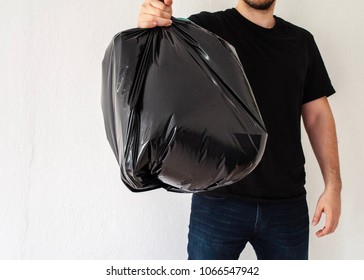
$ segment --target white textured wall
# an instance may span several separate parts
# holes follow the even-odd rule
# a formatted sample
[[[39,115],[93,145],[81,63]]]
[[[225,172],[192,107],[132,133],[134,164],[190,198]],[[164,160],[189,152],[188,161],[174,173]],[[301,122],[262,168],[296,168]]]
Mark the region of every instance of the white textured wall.
[[[121,184],[119,171],[104,131],[100,100],[101,80],[101,63],[106,47],[115,33],[135,26],[140,1],[114,0],[104,1],[58,0],[0,0],[0,86],[0,259],[185,259],[190,195],[169,193],[163,190],[134,194]],[[344,186],[342,220],[336,233],[323,239],[316,239],[312,229],[310,253],[311,259],[364,259],[364,226],[362,220],[364,191],[362,170],[364,134],[362,123],[364,99],[362,81],[364,76],[363,57],[364,42],[360,35],[363,24],[364,2],[358,1],[349,4],[344,1],[278,0],[276,14],[308,29],[315,35],[335,87],[338,93],[330,99],[337,123]],[[214,11],[235,6],[235,0],[224,1],[206,0],[175,0],[174,12],[176,16],[186,16],[202,10]],[[306,138],[304,138],[307,162],[309,202],[312,211],[323,187],[321,176]],[[251,248],[247,248],[241,258],[255,258]]]

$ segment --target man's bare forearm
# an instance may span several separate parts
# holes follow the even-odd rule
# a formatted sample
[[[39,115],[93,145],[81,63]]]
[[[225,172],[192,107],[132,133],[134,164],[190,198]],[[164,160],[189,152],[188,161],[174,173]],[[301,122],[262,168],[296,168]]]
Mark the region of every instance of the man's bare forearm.
[[[332,191],[341,191],[342,184],[341,180],[338,150],[338,144],[335,123],[334,118],[327,100],[326,97],[324,97],[311,104],[309,103],[303,106],[302,114],[306,130],[308,135],[314,152],[320,167],[322,173],[326,188],[328,188]]]
[[[312,223],[315,227],[320,221],[323,213],[325,213],[326,217],[325,225],[315,233],[319,238],[335,231],[338,225],[341,211],[341,190],[342,186],[340,172],[338,149],[338,144],[334,119],[326,97],[324,97],[305,104],[302,108],[302,115],[306,130],[316,157],[320,166],[323,176],[325,184],[325,190],[319,198],[313,218]]]

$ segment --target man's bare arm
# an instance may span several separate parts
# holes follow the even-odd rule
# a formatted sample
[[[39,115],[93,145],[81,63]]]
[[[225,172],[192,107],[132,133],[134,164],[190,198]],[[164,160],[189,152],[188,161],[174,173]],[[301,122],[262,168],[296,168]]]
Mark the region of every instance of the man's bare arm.
[[[325,226],[316,232],[316,236],[320,237],[334,232],[338,224],[341,211],[341,189],[342,185],[341,180],[339,162],[337,138],[334,118],[330,106],[326,96],[304,104],[302,108],[302,115],[305,127],[322,173],[325,185],[325,189],[318,201],[312,223],[314,226],[318,224],[324,212],[326,216]]]

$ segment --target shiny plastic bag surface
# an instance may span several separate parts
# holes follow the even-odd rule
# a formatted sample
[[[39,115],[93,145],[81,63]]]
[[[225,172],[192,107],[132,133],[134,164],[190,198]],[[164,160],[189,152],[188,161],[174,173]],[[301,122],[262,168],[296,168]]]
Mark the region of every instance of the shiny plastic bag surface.
[[[107,48],[102,63],[102,91],[101,102],[107,138],[120,167],[122,181],[131,191],[144,191],[162,187],[170,191],[183,192],[200,192],[231,184],[243,178],[254,169],[262,157],[267,137],[266,130],[250,87],[234,48],[222,39],[189,21],[173,18],[173,26],[148,29],[131,29],[116,34]]]

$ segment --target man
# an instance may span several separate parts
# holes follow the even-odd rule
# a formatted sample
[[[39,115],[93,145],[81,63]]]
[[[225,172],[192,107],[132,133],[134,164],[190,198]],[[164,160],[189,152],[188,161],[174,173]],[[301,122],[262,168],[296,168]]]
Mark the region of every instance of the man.
[[[317,226],[324,212],[326,216],[325,226],[317,231],[316,236],[321,237],[334,232],[338,224],[341,208],[341,188],[336,131],[333,116],[327,98],[335,92],[313,37],[309,32],[274,15],[275,0],[239,0],[235,8],[213,13],[203,12],[190,16],[190,20],[223,38],[235,47],[252,88],[268,132],[268,141],[264,155],[258,167],[244,179],[230,186],[219,188],[209,193],[193,194],[188,239],[188,249],[189,259],[237,259],[247,242],[251,243],[259,259],[308,259],[308,249],[309,223],[305,185],[304,157],[301,144],[300,125],[302,118],[312,146],[322,172],[325,188],[318,201],[312,224]],[[147,28],[171,25],[172,7],[173,0],[145,0],[141,7],[138,22],[138,27]]]

